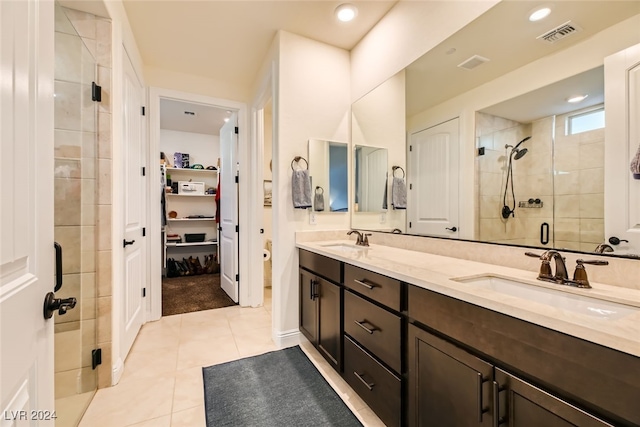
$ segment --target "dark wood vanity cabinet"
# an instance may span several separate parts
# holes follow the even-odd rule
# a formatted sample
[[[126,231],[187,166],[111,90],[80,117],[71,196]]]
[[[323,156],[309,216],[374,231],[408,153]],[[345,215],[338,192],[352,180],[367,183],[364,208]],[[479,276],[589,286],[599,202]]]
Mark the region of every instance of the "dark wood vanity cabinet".
[[[485,425],[488,419],[496,426],[527,427],[544,427],[640,426],[640,358],[567,335],[418,287],[408,286],[408,315],[410,324],[408,332],[408,402],[410,426],[462,426]],[[469,421],[457,417],[470,416]],[[490,365],[489,372],[481,368]]]
[[[492,411],[498,418],[499,425],[517,427],[537,427],[541,426],[550,427],[602,427],[615,425],[606,422],[586,412],[553,395],[548,393],[517,377],[496,367],[495,372],[495,378],[492,384],[492,399],[497,407]]]
[[[541,427],[603,427],[612,425],[587,413],[478,357],[414,325],[409,325],[408,336],[408,394],[409,426],[431,427],[486,426]]]
[[[342,300],[342,288],[339,284],[342,273],[342,264],[335,260],[309,252],[300,250],[299,286],[300,292],[299,297],[300,301],[299,308],[300,330],[316,347],[325,358],[337,371],[341,371],[342,339],[341,314]],[[330,279],[334,280],[338,283],[333,283]]]
[[[426,427],[492,426],[491,387],[493,376],[493,369],[492,365],[413,325],[408,325],[408,425]]]
[[[402,319],[398,312],[400,308],[401,283],[397,280],[350,265],[345,264],[345,273],[344,310],[343,314],[344,328],[344,366],[343,377],[347,382],[369,406],[387,426],[399,426],[403,424],[402,407]]]
[[[452,427],[490,426],[495,427],[640,427],[640,358],[503,314],[320,255],[300,249],[300,330],[387,426]]]

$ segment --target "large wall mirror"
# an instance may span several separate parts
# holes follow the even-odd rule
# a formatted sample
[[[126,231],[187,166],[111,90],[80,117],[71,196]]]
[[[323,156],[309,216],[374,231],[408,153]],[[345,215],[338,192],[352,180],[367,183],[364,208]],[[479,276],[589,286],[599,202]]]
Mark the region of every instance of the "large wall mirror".
[[[326,212],[348,212],[348,144],[339,142],[316,139],[310,139],[308,144],[309,156],[309,172],[311,177],[312,191],[312,210],[317,213]]]
[[[605,58],[640,43],[640,1],[558,1],[549,3],[529,1],[502,1],[470,24],[424,55],[404,70],[405,120],[402,125],[406,140],[388,151],[401,150],[407,154],[407,185],[413,185],[408,202],[406,220],[399,228],[406,233],[545,248],[553,248],[627,256],[640,255],[640,247],[625,241],[625,235],[610,230],[613,195],[611,173],[616,169],[629,169],[629,164],[607,165],[605,152],[613,149],[606,137],[609,124],[605,99]],[[445,159],[451,156],[453,145],[460,151],[446,165],[439,168],[438,186],[431,186],[431,191],[422,190],[419,183],[426,173],[415,160],[416,141],[432,141],[418,138],[428,130],[435,136],[433,152]],[[380,86],[353,105],[366,104],[370,112],[376,102],[381,110],[388,110]],[[453,198],[453,191],[439,192],[450,198],[451,210],[433,199],[433,188],[442,188],[452,183],[459,194]],[[455,120],[457,143],[442,139],[439,127]],[[547,18],[533,23],[528,20],[529,14],[543,5],[552,10]],[[415,229],[418,223],[440,225],[424,233]],[[585,99],[567,102],[576,95],[587,95]],[[447,181],[447,173],[459,180]]]

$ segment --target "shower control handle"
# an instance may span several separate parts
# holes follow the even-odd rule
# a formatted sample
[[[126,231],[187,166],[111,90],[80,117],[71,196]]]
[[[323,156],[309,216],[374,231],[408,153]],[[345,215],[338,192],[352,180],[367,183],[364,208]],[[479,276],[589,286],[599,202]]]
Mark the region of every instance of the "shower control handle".
[[[457,232],[457,230],[458,230],[456,226],[451,227],[450,228],[448,227],[444,229],[451,231],[452,232]]]

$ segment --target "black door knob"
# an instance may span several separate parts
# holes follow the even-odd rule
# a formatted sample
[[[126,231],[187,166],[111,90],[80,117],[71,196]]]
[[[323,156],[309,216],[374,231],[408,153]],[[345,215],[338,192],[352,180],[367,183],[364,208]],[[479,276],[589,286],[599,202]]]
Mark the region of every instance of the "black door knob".
[[[63,299],[55,298],[55,294],[52,292],[48,292],[45,297],[43,312],[45,319],[50,319],[53,315],[54,311],[58,310],[58,315],[64,315],[69,309],[73,309],[76,305],[77,301],[75,297],[72,297]]]
[[[628,244],[628,240],[620,239],[614,236],[613,236],[609,238],[609,243],[613,245],[617,245],[621,243],[622,242],[627,242]]]
[[[457,227],[453,226],[455,227],[450,227],[450,228],[448,227],[445,229],[453,232],[455,232],[457,231]]]
[[[125,239],[123,239],[123,247],[126,247],[128,245],[133,245],[135,242],[135,240],[128,241]]]

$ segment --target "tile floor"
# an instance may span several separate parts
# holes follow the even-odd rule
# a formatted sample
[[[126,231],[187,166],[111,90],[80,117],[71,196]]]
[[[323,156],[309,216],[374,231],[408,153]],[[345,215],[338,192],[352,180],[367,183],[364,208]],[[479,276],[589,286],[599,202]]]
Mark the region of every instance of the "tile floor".
[[[229,307],[225,308],[165,317],[158,321],[147,323],[141,330],[125,363],[125,370],[119,383],[113,387],[98,390],[82,419],[79,427],[204,427],[205,423],[202,372],[203,367],[264,353],[278,349],[271,338],[271,297],[268,289],[264,307],[254,308]],[[328,381],[365,426],[380,426],[384,425],[308,342],[302,342],[301,347]]]

